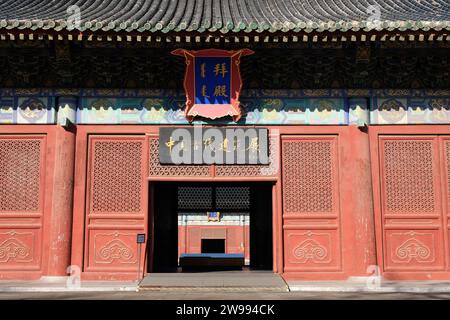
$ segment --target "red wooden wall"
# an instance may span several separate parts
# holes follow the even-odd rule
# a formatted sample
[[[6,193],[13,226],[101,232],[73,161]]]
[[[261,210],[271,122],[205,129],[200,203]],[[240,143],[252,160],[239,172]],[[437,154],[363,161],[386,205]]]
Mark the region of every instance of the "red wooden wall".
[[[75,174],[74,213],[72,264],[81,267],[83,279],[135,279],[139,261],[142,272],[147,269],[145,252],[152,252],[151,248],[144,246],[139,260],[135,236],[140,233],[152,234],[152,230],[147,230],[149,218],[149,184],[153,181],[268,181],[276,181],[278,172],[267,171],[267,175],[261,176],[261,166],[252,165],[230,166],[201,165],[197,166],[169,165],[160,165],[158,155],[158,126],[77,126],[77,150]]]
[[[331,271],[342,271],[341,219],[339,193],[339,172],[338,141],[337,136],[297,136],[282,138],[283,180],[283,204],[284,222],[283,226],[284,244],[284,272]]]
[[[368,136],[355,127],[317,126],[271,127],[270,152],[272,166],[261,171],[261,166],[243,166],[207,165],[193,166],[160,165],[158,159],[158,126],[133,126],[77,126],[77,145],[72,264],[81,266],[83,278],[127,279],[136,277],[138,259],[135,241],[136,234],[142,232],[151,236],[153,230],[147,230],[149,216],[148,187],[154,181],[273,181],[273,234],[274,272],[282,273],[286,278],[341,279],[353,275],[366,275],[368,266],[374,263],[373,219],[371,201],[370,166],[368,148]],[[353,203],[354,186],[358,187],[359,197],[368,201]],[[140,258],[141,271],[146,270],[146,260],[143,253]]]
[[[371,265],[375,265],[375,249],[370,178],[370,167],[368,135],[355,127],[322,127],[292,128],[281,138],[282,170],[282,182],[281,186],[283,218],[283,274],[286,279],[296,280],[307,279],[315,280],[338,279],[345,279],[351,276],[368,276]]]
[[[446,126],[418,126],[414,127],[400,126],[375,127],[371,133],[371,147],[375,156],[372,157],[374,181],[375,211],[378,245],[377,249],[379,263],[385,277],[395,279],[448,279],[450,275],[449,232],[448,216],[449,212],[449,194],[450,128]]]
[[[229,225],[215,226],[193,225],[185,225],[181,226],[178,226],[178,254],[187,253],[201,253],[201,239],[225,239],[225,253],[239,253],[244,254],[245,259],[250,259],[249,243],[250,239],[249,233],[250,233],[248,225]]]
[[[47,140],[45,135],[0,135],[0,179],[2,183],[0,202],[0,208],[2,225],[0,232],[0,271],[40,271],[42,260],[42,243],[44,219],[44,201],[46,166],[46,144]]]
[[[152,234],[148,230],[148,185],[155,181],[271,181],[273,185],[273,270],[288,279],[344,279],[350,276],[365,276],[371,273],[370,266],[378,265],[385,277],[393,279],[450,279],[450,235],[449,231],[450,197],[450,128],[446,126],[370,126],[368,134],[352,126],[297,126],[271,127],[271,160],[274,165],[262,173],[259,166],[161,166],[158,161],[158,126],[77,126],[77,134],[56,125],[1,125],[0,133],[0,278],[38,278],[45,275],[66,275],[67,266],[74,265],[80,268],[84,278],[109,279],[135,279],[138,261],[146,271],[145,246],[139,258],[136,243],[136,233]]]
[[[84,271],[98,273],[111,271],[118,272],[136,272],[139,259],[136,241],[136,234],[145,232],[146,228],[147,204],[146,194],[147,187],[143,180],[146,174],[145,162],[147,150],[145,136],[114,136],[90,135],[89,140],[87,178],[87,186],[85,234]]]
[[[74,134],[65,130],[59,126],[48,126],[2,125],[0,131],[0,279],[34,279],[48,275],[64,276],[70,261],[72,198],[73,191],[72,186],[74,150]]]

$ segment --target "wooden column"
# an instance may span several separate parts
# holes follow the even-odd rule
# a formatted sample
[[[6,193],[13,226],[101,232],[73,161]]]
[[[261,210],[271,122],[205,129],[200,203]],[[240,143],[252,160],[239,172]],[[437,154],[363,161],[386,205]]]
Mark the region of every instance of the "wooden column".
[[[50,218],[49,229],[48,265],[46,275],[51,276],[63,276],[67,275],[66,268],[70,265],[71,249],[71,238],[73,203],[73,181],[75,141],[75,133],[68,130],[58,125],[55,129],[56,133],[55,144],[54,171],[53,175],[54,179],[52,197],[52,209]]]
[[[345,219],[347,223],[352,223],[351,227],[352,231],[351,235],[346,235],[344,229],[345,247],[349,254],[353,259],[352,265],[349,269],[349,275],[354,276],[368,276],[372,274],[374,270],[372,266],[376,265],[376,250],[374,220],[373,205],[371,168],[369,142],[369,134],[363,128],[351,124],[348,128],[348,140],[349,146],[348,158],[346,162],[341,168],[346,171],[345,177],[349,180],[347,185],[351,187],[351,190],[345,190],[347,194],[346,198],[350,207],[351,219]]]

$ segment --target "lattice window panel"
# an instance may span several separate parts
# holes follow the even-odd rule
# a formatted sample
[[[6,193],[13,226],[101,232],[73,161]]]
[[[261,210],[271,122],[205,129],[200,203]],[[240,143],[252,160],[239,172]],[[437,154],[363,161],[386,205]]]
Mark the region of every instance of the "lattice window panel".
[[[193,210],[200,209],[211,210],[213,206],[212,191],[212,187],[178,187],[178,209],[195,209]]]
[[[278,137],[269,137],[269,163],[272,165],[216,165],[215,170],[215,175],[221,177],[227,177],[231,176],[242,177],[267,176],[272,176],[277,175],[278,171],[276,155],[278,154],[278,148],[279,144]]]
[[[288,213],[333,213],[336,199],[333,191],[336,185],[335,177],[336,169],[335,140],[302,140],[287,141],[283,142],[283,189],[284,211]]]
[[[431,213],[435,212],[435,196],[433,161],[433,141],[409,140],[383,140],[384,155],[383,164],[384,172],[385,204],[388,212],[395,212],[418,213],[427,212]]]
[[[229,209],[250,209],[250,187],[216,187],[216,207],[218,210]]]
[[[13,212],[17,211],[24,212],[34,212],[39,210],[40,206],[41,158],[42,139],[8,139],[0,137],[0,212]]]
[[[158,138],[149,138],[149,176],[188,176],[192,177],[205,176],[210,176],[210,171],[208,165],[161,165],[159,161],[159,142]]]
[[[143,151],[143,141],[134,141],[130,140],[116,141],[109,140],[97,141],[93,140],[93,156],[91,172],[92,182],[92,189],[91,212],[97,213],[132,212],[141,212],[141,207],[142,175],[141,162]]]
[[[447,192],[448,202],[450,202],[450,141],[446,141],[448,142],[445,142],[445,156],[447,168],[446,167],[447,171]]]

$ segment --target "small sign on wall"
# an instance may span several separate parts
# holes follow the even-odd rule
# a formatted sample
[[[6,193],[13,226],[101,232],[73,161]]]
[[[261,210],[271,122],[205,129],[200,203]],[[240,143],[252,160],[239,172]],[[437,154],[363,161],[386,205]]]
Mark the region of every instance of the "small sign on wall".
[[[212,212],[207,212],[207,217],[209,223],[211,221],[216,222],[220,222],[221,218],[221,213],[217,211],[210,211]]]
[[[145,234],[137,234],[136,242],[139,244],[145,243]]]

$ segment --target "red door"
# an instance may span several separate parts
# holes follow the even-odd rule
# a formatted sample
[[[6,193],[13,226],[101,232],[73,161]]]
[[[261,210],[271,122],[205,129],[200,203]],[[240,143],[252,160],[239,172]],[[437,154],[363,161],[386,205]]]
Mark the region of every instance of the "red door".
[[[99,273],[105,275],[109,272],[136,275],[138,264],[143,267],[145,247],[141,250],[141,256],[139,256],[136,238],[138,233],[146,233],[147,209],[147,198],[146,171],[145,167],[147,150],[145,136],[132,135],[120,136],[93,135],[89,137],[86,211],[85,230],[84,273],[91,274]]]
[[[444,239],[442,222],[441,183],[441,172],[439,164],[440,143],[438,136],[383,136],[379,138],[380,158],[382,227],[383,245],[383,267],[386,272],[425,271],[441,271],[445,270],[444,249]]]
[[[441,136],[439,139],[440,146],[441,166],[440,165],[441,173],[441,180],[442,192],[443,216],[442,218],[443,224],[445,251],[445,257],[447,264],[447,271],[450,272],[450,136]],[[450,278],[450,273],[447,277],[445,278]]]
[[[339,176],[338,135],[304,136],[283,136],[282,142],[283,229],[284,247],[284,270],[287,275],[291,274],[296,275],[307,274],[311,277],[321,278],[324,273],[332,273],[342,271],[341,250],[341,225],[339,191]]]
[[[40,276],[43,268],[42,248],[44,223],[45,203],[44,199],[46,170],[46,145],[47,135],[0,135],[0,278],[34,278]]]
[[[372,132],[374,176],[374,182],[375,208],[378,244],[377,249],[379,262],[386,278],[395,279],[448,279],[450,274],[449,238],[450,152],[450,136],[446,135],[448,127],[440,126],[410,128],[379,127]],[[423,131],[423,135],[415,133]]]

